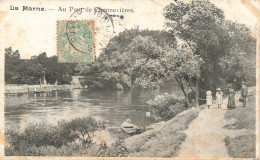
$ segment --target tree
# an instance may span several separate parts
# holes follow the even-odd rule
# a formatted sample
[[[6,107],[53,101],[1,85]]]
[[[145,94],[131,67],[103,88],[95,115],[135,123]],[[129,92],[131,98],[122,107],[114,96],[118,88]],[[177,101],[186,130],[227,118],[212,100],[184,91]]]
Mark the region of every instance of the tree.
[[[131,83],[137,88],[158,88],[158,87],[162,81],[162,77],[164,77],[164,70],[163,66],[162,66],[159,58],[163,53],[164,52],[161,46],[156,43],[151,37],[146,36],[144,37],[139,35],[135,38],[131,42],[128,47],[128,52],[125,53],[131,58],[128,60],[133,62],[133,64],[131,70]]]
[[[53,84],[54,84],[57,80],[59,84],[70,84],[72,75],[76,74],[75,70],[76,64],[71,64],[57,63],[57,56],[47,57],[47,53],[44,52],[36,56],[36,55],[32,56],[31,59],[20,59],[20,54],[18,50],[14,51],[13,52],[11,47],[5,50],[5,82],[9,84],[11,83],[18,84],[40,84],[39,79],[43,77],[43,72],[45,72],[47,82]]]
[[[175,79],[179,85],[183,93],[186,98],[188,105],[189,106],[190,106],[190,102],[186,91],[185,90],[185,85],[187,85],[194,94],[196,91],[197,85],[198,80],[200,77],[200,69],[203,62],[199,55],[193,54],[191,50],[189,49],[184,45],[182,47],[176,50],[171,48],[168,48],[164,55],[161,58],[162,63],[166,71],[166,75],[165,76],[169,79]],[[193,85],[194,86],[196,87],[195,89],[194,89]]]
[[[249,31],[245,26],[236,24],[226,20],[225,19],[223,11],[208,1],[193,0],[189,3],[185,3],[178,1],[176,3],[172,3],[168,5],[164,8],[164,15],[166,19],[166,23],[165,24],[171,34],[179,38],[186,43],[187,47],[192,51],[192,54],[199,55],[203,59],[204,63],[200,68],[201,72],[201,76],[196,78],[199,85],[199,91],[205,94],[205,91],[209,89],[214,90],[218,87],[223,86],[227,83],[225,66],[221,62],[223,57],[228,56],[234,56],[238,57],[239,55],[234,53],[242,52],[246,53],[250,50],[254,50],[254,43],[249,43],[245,41],[248,40],[254,42],[250,36]],[[235,29],[232,27],[233,25],[238,26],[242,26]],[[233,72],[231,75],[235,74],[237,72]],[[237,48],[236,46],[242,46]],[[238,50],[240,51],[236,51],[236,47]]]
[[[90,87],[107,88],[116,88],[121,85],[124,89],[131,88],[148,89],[152,89],[159,88],[159,86],[163,84],[164,73],[164,69],[161,65],[159,58],[159,56],[164,53],[163,49],[166,44],[172,47],[176,46],[175,36],[170,36],[167,32],[159,31],[151,31],[147,30],[131,29],[123,32],[111,39],[109,43],[104,49],[100,55],[97,59],[94,64],[81,65],[83,64],[77,66],[77,70],[79,70],[81,74],[85,76],[86,80]]]
[[[22,62],[20,58],[20,54],[18,50],[14,51],[13,51],[11,47],[5,49],[5,82],[8,83],[18,83],[20,78],[21,78],[21,73],[18,72],[19,68],[19,66]]]

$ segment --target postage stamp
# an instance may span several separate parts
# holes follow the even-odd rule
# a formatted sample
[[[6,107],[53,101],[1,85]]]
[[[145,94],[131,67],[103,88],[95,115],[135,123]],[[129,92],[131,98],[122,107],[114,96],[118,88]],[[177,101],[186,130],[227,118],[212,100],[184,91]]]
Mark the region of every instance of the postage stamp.
[[[92,20],[72,20],[70,21],[57,21],[57,45],[58,63],[86,63],[93,62],[95,59],[95,22]]]

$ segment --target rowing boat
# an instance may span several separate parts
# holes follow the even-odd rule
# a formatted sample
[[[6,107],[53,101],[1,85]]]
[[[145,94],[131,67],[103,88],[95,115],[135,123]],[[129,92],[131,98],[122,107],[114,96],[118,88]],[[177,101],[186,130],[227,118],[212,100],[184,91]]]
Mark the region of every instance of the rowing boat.
[[[141,128],[136,125],[129,122],[124,121],[121,125],[121,129],[127,133],[129,134],[133,134],[140,133],[141,129]]]

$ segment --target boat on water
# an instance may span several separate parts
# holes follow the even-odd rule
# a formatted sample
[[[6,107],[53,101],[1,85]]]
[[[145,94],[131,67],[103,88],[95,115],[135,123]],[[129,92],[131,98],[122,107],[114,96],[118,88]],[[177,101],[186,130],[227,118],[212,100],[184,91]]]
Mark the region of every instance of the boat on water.
[[[141,128],[136,125],[131,123],[131,122],[124,121],[121,125],[121,129],[124,131],[129,134],[137,134],[141,133]]]

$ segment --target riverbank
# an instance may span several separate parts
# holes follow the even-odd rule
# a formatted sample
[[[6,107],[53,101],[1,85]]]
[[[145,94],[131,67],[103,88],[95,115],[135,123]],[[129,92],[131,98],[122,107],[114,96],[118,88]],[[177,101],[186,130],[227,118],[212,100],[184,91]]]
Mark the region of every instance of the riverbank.
[[[125,143],[130,153],[128,156],[133,157],[174,157],[178,155],[182,142],[185,141],[186,136],[183,131],[187,129],[190,123],[198,116],[200,112],[205,106],[204,105],[194,108],[194,107],[182,112],[170,120],[166,122],[161,122],[161,124],[155,125],[149,130],[139,135],[136,135],[132,137],[125,139]]]
[[[20,94],[35,93],[48,92],[62,90],[73,89],[74,87],[70,85],[5,85],[5,95],[13,95]]]
[[[240,96],[240,91],[237,91],[236,96],[236,102],[237,108],[233,110],[227,110],[227,99],[226,97],[220,110],[216,104],[212,105],[210,109],[206,109],[205,105],[196,108],[192,108],[182,112],[172,119],[166,122],[162,122],[151,129],[141,134],[125,139],[125,143],[130,153],[128,156],[133,157],[165,157],[194,158],[225,158],[236,157],[251,158],[255,157],[255,87],[250,87],[249,92],[248,103],[246,108],[242,107],[238,100]]]

